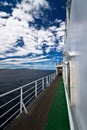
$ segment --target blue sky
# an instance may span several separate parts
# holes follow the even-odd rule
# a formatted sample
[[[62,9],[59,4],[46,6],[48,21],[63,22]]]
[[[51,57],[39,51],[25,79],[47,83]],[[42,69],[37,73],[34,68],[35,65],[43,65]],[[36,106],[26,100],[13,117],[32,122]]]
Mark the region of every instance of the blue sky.
[[[0,68],[23,68],[44,69],[54,69],[55,65],[55,63],[60,62],[62,58],[62,52],[64,44],[65,20],[66,16],[64,15],[66,14],[65,7],[65,0],[0,0]]]

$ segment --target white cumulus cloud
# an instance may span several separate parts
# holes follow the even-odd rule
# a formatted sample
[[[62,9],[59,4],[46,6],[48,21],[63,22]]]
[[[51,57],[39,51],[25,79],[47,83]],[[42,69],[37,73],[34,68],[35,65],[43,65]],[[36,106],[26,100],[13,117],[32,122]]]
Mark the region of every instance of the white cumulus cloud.
[[[16,7],[13,10],[11,15],[8,13],[4,12],[0,12],[0,58],[12,57],[12,56],[16,57],[17,56],[25,56],[29,54],[30,53],[32,53],[32,57],[28,59],[29,58],[21,59],[15,59],[14,63],[12,59],[9,59],[11,58],[2,61],[2,64],[22,64],[26,62],[37,62],[46,61],[50,60],[45,57],[41,59],[41,57],[36,58],[34,55],[35,54],[43,55],[43,46],[46,45],[45,52],[48,54],[53,47],[54,49],[56,40],[58,40],[58,46],[56,46],[57,49],[55,50],[59,51],[63,48],[64,40],[65,24],[66,23],[61,20],[56,19],[55,22],[61,23],[59,27],[55,26],[52,25],[52,26],[46,29],[42,27],[39,30],[34,27],[35,26],[30,26],[29,22],[34,22],[34,17],[39,17],[39,13],[41,12],[40,7],[43,7],[48,9],[50,8],[48,2],[45,0],[24,0],[20,3],[17,3]],[[21,36],[23,39],[24,44],[21,48],[21,46],[16,46],[17,42],[18,38],[19,40]],[[1,3],[5,6],[6,6],[9,4],[6,2]],[[35,60],[34,58],[33,60],[33,56],[37,59]],[[61,39],[60,41],[60,37],[62,37]],[[4,18],[7,17],[9,18]],[[55,35],[54,33],[55,31]]]

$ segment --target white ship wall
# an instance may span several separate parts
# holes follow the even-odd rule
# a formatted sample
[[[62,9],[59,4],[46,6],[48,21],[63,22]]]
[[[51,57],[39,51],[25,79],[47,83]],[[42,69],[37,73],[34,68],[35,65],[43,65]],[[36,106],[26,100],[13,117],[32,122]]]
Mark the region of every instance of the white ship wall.
[[[72,0],[71,11],[70,18],[70,22],[69,20],[68,25],[67,30],[68,28],[67,34],[67,38],[65,44],[65,50],[69,52],[75,52],[76,56],[71,58],[70,62],[69,60],[70,66],[70,87],[71,99],[71,103],[74,109],[75,114],[77,113],[78,116],[76,116],[77,118],[77,123],[79,120],[79,129],[82,130],[87,130],[87,0]],[[66,81],[65,79],[64,77],[64,81]],[[66,82],[65,84],[67,84]],[[65,73],[65,70],[64,71]]]

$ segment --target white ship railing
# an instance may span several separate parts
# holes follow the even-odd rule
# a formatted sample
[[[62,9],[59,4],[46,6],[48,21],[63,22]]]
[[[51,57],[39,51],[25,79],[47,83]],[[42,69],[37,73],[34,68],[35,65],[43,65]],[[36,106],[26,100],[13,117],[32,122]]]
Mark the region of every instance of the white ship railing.
[[[34,81],[24,85],[12,90],[0,95],[0,103],[1,101],[0,105],[1,103],[0,108],[0,128],[3,128],[7,126],[16,116],[20,114],[21,114],[24,110],[26,114],[28,113],[26,108],[27,104],[28,104],[39,95],[39,93],[43,91],[46,87],[47,86],[55,79],[56,75],[56,73],[53,73],[53,74],[46,76]]]

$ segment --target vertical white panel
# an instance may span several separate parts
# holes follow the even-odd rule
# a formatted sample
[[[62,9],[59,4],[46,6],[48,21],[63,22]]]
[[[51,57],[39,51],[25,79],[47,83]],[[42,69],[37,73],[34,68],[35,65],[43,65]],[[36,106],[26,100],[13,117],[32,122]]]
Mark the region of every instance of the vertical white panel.
[[[76,56],[76,59],[71,60],[71,90],[72,88],[71,93],[72,103],[75,104],[75,108],[79,118],[80,122],[82,128],[79,130],[87,130],[87,0],[72,0],[71,13],[70,19],[70,23],[67,24],[69,25],[68,28],[66,44],[66,50],[69,51],[75,51],[79,52],[79,56]],[[78,67],[75,67],[76,62],[78,62]]]

